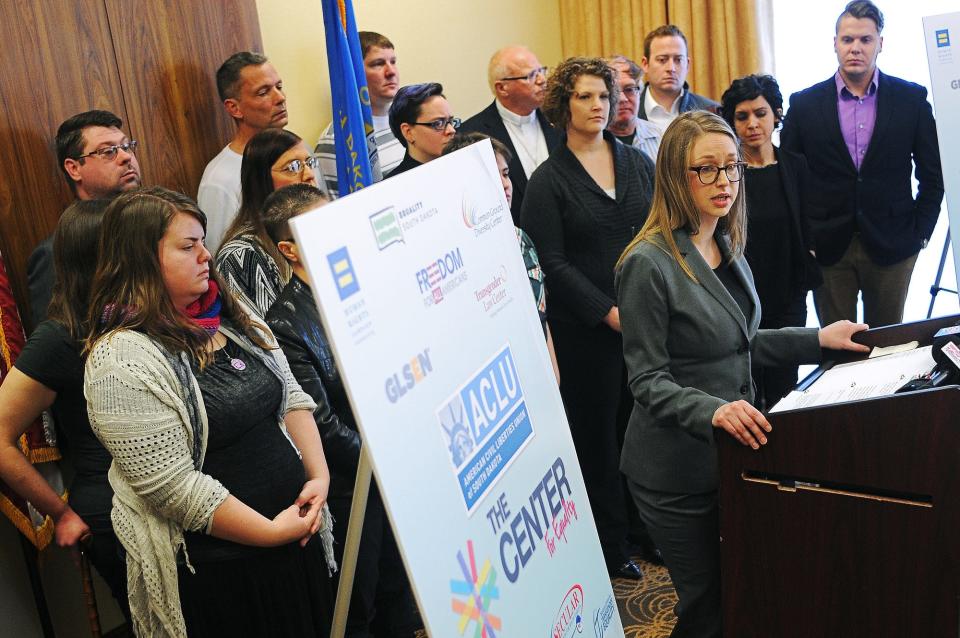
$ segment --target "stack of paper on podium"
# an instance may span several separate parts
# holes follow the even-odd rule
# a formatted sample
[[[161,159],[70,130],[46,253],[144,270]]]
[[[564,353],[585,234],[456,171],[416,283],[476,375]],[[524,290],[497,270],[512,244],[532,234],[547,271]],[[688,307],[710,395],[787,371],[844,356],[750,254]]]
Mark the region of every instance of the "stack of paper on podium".
[[[834,366],[824,372],[808,387],[801,391],[793,391],[774,406],[772,413],[790,410],[891,395],[911,379],[930,372],[935,365],[929,346]]]

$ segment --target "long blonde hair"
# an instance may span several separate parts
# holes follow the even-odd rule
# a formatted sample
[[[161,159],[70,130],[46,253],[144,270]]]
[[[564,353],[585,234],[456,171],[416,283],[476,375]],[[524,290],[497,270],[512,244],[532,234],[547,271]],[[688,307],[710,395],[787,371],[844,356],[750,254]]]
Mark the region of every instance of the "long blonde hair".
[[[691,111],[680,115],[668,127],[661,141],[656,164],[654,191],[649,214],[642,228],[621,254],[616,266],[618,270],[629,253],[641,242],[650,241],[669,252],[691,279],[697,280],[691,268],[680,252],[673,235],[674,230],[684,228],[692,235],[698,233],[700,228],[700,215],[692,196],[689,184],[691,153],[694,145],[702,136],[713,133],[726,135],[733,141],[739,151],[739,143],[733,130],[721,117],[706,111]],[[718,227],[728,238],[732,257],[741,257],[746,240],[746,213],[744,184],[741,180],[737,196],[728,215],[720,220]]]

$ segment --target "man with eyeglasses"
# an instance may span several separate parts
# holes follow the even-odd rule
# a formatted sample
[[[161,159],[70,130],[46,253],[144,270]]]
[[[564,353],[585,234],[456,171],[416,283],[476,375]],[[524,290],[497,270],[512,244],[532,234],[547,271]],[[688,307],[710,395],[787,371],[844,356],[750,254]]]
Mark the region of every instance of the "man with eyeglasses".
[[[674,25],[663,25],[650,32],[644,39],[644,54],[641,60],[641,66],[647,83],[641,95],[638,114],[640,118],[651,121],[664,131],[679,114],[693,110],[706,110],[716,113],[719,107],[718,103],[710,99],[692,92],[686,80],[689,70],[691,59],[688,53],[687,41],[681,30]]]
[[[528,178],[558,144],[560,139],[559,133],[551,127],[539,110],[545,95],[547,67],[541,65],[535,54],[525,47],[514,45],[499,49],[490,59],[488,70],[488,81],[495,98],[492,104],[463,123],[461,132],[479,132],[499,140],[509,148],[513,156],[509,166],[513,189],[511,210],[515,225],[517,225]]]
[[[375,142],[377,148],[381,177],[389,175],[404,160],[405,148],[393,133],[389,124],[389,109],[400,87],[399,69],[394,44],[384,35],[370,31],[362,31],[358,33],[373,119]],[[338,195],[338,178],[333,127],[332,121],[323,132],[315,148],[315,153],[319,156],[322,178],[329,196],[335,199]]]
[[[663,131],[656,125],[637,116],[640,103],[642,69],[632,60],[619,54],[610,58],[610,66],[617,72],[620,91],[620,97],[615,115],[608,125],[608,130],[622,142],[643,152],[655,163]]]
[[[57,160],[66,180],[75,196],[81,200],[108,199],[122,192],[139,187],[141,183],[141,172],[135,153],[138,141],[129,139],[121,129],[123,121],[116,115],[106,110],[91,110],[70,117],[61,124],[56,135]],[[45,319],[54,281],[52,247],[53,237],[52,233],[30,255],[27,265],[28,288],[34,328]]]
[[[874,3],[860,0],[848,3],[836,22],[834,47],[840,67],[830,78],[792,95],[781,135],[782,148],[805,156],[813,179],[806,189],[808,210],[824,284],[814,291],[814,302],[822,326],[842,319],[857,320],[858,295],[862,298],[864,322],[872,327],[900,323],[915,262],[936,227],[944,191],[935,120],[925,87],[879,72],[876,62],[882,48],[883,15]],[[914,198],[911,171],[919,182]]]
[[[217,91],[226,111],[234,121],[237,127],[233,139],[206,166],[198,188],[197,203],[207,217],[206,245],[211,254],[216,254],[225,233],[239,210],[241,193],[240,177],[243,153],[247,143],[256,133],[269,128],[283,128],[289,122],[283,83],[277,71],[264,55],[256,52],[243,51],[232,54],[216,72]]]

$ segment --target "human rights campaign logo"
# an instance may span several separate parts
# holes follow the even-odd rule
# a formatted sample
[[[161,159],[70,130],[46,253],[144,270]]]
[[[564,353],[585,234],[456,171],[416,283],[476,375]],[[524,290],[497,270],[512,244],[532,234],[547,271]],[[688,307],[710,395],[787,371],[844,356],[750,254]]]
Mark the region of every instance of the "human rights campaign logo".
[[[481,500],[489,491],[534,435],[510,346],[506,345],[459,387],[455,393],[443,402],[437,412],[441,430],[468,514],[472,514]]]
[[[935,31],[935,36],[936,46],[939,48],[945,48],[950,46],[950,38],[948,29],[941,29]]]
[[[348,251],[346,247],[343,247],[327,255],[327,259],[330,266],[333,279],[338,291],[341,302],[360,290],[359,286]]]

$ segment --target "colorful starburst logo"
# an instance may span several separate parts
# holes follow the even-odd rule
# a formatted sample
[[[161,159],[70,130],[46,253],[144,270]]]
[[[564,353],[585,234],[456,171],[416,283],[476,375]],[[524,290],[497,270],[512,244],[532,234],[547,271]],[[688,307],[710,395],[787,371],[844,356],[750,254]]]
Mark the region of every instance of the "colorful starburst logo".
[[[450,590],[454,596],[451,601],[453,612],[459,615],[458,630],[460,635],[464,635],[470,625],[474,624],[473,638],[496,638],[496,631],[501,630],[501,618],[489,613],[491,602],[499,598],[499,590],[496,585],[496,572],[489,559],[484,560],[478,573],[472,540],[467,540],[467,559],[461,549],[457,554],[457,559],[464,580],[450,579]]]

